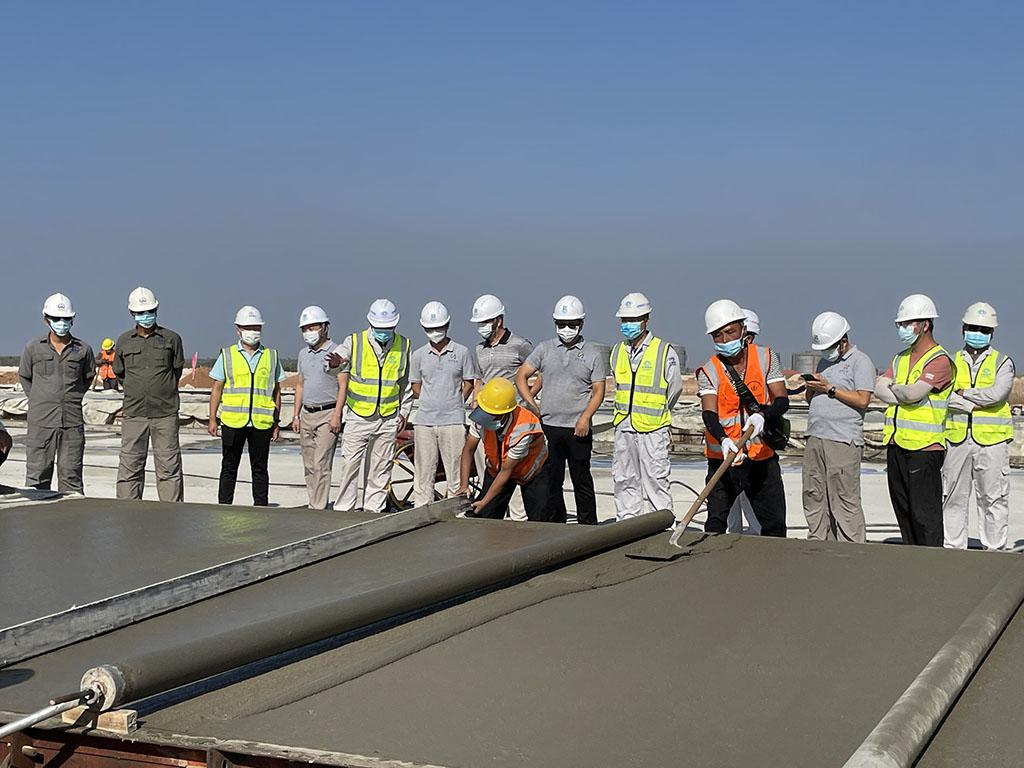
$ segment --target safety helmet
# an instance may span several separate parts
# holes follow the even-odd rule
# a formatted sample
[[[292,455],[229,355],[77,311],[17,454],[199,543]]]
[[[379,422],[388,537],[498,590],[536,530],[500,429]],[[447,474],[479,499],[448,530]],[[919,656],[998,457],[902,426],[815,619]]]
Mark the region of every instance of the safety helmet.
[[[384,329],[397,327],[400,319],[400,315],[395,305],[391,300],[384,298],[379,298],[372,303],[367,314],[367,319],[371,326]]]
[[[159,304],[153,292],[147,288],[140,286],[130,292],[127,305],[130,312],[149,312],[157,309]]]
[[[108,337],[103,340],[101,347],[103,350],[108,351],[114,347],[114,340]]]
[[[985,302],[976,302],[968,307],[963,317],[962,322],[967,325],[973,325],[991,328],[996,328],[998,325],[996,311],[991,305]]]
[[[727,299],[718,299],[708,306],[705,313],[706,334],[710,334],[734,322],[746,322],[746,315],[744,310],[734,301]]]
[[[562,320],[562,321],[581,320],[586,318],[583,302],[578,297],[571,295],[566,295],[559,299],[554,308],[552,318],[557,321]]]
[[[651,303],[645,294],[637,292],[630,293],[623,297],[616,313],[616,317],[623,318],[635,318],[642,317],[651,313],[652,309]]]
[[[896,324],[914,320],[929,319],[934,319],[939,317],[936,306],[931,298],[923,294],[913,294],[903,299],[899,306],[895,320]]]
[[[486,294],[477,298],[472,307],[471,322],[478,323],[489,321],[505,313],[505,308],[502,302],[497,296],[490,294]]]
[[[238,326],[250,326],[257,325],[262,326],[264,323],[261,312],[256,307],[249,305],[245,305],[238,310],[233,323]]]
[[[55,293],[45,299],[41,313],[45,316],[60,318],[72,318],[76,316],[72,303],[69,297],[62,293]]]
[[[311,305],[306,307],[301,311],[298,325],[300,329],[305,326],[315,324],[329,323],[330,319],[324,309],[317,305]]]
[[[829,349],[839,342],[850,330],[849,322],[840,314],[829,310],[818,315],[812,323],[812,350],[821,351]]]
[[[420,322],[422,327],[426,329],[442,328],[450,323],[450,316],[449,312],[444,304],[438,301],[429,301],[422,309],[420,316]]]
[[[745,326],[747,331],[752,334],[759,334],[761,331],[760,323],[758,314],[754,311],[746,308],[741,308],[745,316]]]
[[[516,406],[516,393],[514,385],[508,379],[497,377],[487,382],[480,391],[477,400],[478,406],[487,413],[493,415],[504,415],[514,410]]]

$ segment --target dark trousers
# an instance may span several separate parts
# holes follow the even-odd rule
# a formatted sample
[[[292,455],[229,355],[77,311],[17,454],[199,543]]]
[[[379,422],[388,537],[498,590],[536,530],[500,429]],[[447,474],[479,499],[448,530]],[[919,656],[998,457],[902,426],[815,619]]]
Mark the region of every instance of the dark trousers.
[[[222,463],[219,481],[218,503],[232,505],[239,466],[244,447],[248,444],[248,451],[251,470],[253,505],[258,506],[267,506],[269,484],[268,463],[272,432],[272,429],[259,430],[252,427],[234,428],[221,424],[222,446]]]
[[[711,533],[725,533],[727,529],[727,520],[729,512],[740,493],[745,492],[761,528],[761,536],[787,537],[786,514],[786,501],[778,456],[766,460],[754,461],[748,458],[738,465],[734,465],[726,472],[707,499],[708,513],[705,531]],[[723,461],[708,459],[707,481],[717,470]]]
[[[513,482],[507,482],[487,505],[477,510],[477,516],[487,518],[502,519],[506,516],[511,498],[516,488],[520,488],[528,521],[537,522],[555,522],[564,523],[566,519],[564,510],[561,511],[551,503],[551,486],[550,481],[551,463],[549,458],[538,473],[526,483],[518,486]],[[479,499],[484,497],[493,483],[495,477],[486,471]]]
[[[551,502],[564,520],[567,512],[563,492],[566,463],[572,481],[576,506],[578,523],[597,525],[596,499],[590,463],[593,443],[592,433],[582,438],[575,436],[573,427],[545,426],[542,429],[546,437],[549,452],[547,462],[550,466]]]
[[[942,480],[941,471],[946,451],[907,450],[891,442],[887,449],[887,479],[891,501],[904,544],[941,547],[943,543]]]

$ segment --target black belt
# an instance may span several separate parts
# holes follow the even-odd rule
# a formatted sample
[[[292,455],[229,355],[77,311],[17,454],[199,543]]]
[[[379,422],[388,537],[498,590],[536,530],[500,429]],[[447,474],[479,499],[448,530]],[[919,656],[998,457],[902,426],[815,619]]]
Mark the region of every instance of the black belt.
[[[309,413],[315,413],[324,411],[335,407],[335,403],[326,404],[315,406],[311,406],[303,405],[303,410]]]

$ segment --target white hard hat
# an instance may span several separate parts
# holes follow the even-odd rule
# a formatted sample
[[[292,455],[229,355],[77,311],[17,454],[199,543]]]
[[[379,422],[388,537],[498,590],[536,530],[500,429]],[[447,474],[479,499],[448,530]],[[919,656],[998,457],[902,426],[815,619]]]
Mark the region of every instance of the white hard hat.
[[[502,302],[497,296],[490,294],[485,294],[476,299],[473,305],[471,317],[471,322],[478,323],[489,321],[505,313],[505,308]]]
[[[129,292],[127,308],[132,312],[149,312],[157,309],[159,304],[153,292],[147,288],[140,286]]]
[[[998,325],[996,311],[991,305],[985,302],[976,302],[968,307],[963,317],[962,322],[968,325],[974,325],[991,328],[996,328]]]
[[[586,318],[583,302],[578,297],[571,295],[566,295],[559,299],[554,308],[553,315],[553,320],[581,320]]]
[[[812,323],[812,350],[821,351],[831,348],[841,340],[850,330],[849,322],[840,314],[829,310],[818,315]]]
[[[248,326],[257,325],[262,326],[264,323],[261,312],[256,307],[249,305],[245,305],[238,310],[234,320],[234,324],[240,326]]]
[[[758,314],[754,311],[746,308],[741,308],[745,316],[745,327],[748,332],[754,334],[759,334],[761,331],[760,323]]]
[[[616,313],[616,317],[623,318],[633,318],[642,317],[651,313],[652,309],[651,303],[645,294],[637,292],[630,293],[623,297]]]
[[[322,323],[330,323],[330,320],[323,308],[317,305],[310,305],[303,309],[300,314],[298,326],[301,328],[307,325]]]
[[[430,301],[423,308],[420,315],[420,322],[422,327],[427,329],[440,328],[446,326],[450,321],[450,316],[449,312],[444,304],[438,301]]]
[[[746,323],[746,312],[735,302],[728,299],[719,299],[709,305],[705,313],[706,334],[710,334],[725,326],[738,321]]]
[[[898,323],[915,320],[926,319],[933,319],[939,317],[936,306],[931,298],[923,294],[914,294],[907,297],[900,303],[895,322]]]
[[[41,313],[45,316],[61,318],[73,318],[76,314],[74,310],[73,305],[69,297],[62,293],[55,293],[45,299]]]
[[[367,319],[371,326],[378,328],[393,328],[397,326],[400,320],[400,316],[396,306],[391,300],[384,298],[379,298],[372,303],[367,314]]]

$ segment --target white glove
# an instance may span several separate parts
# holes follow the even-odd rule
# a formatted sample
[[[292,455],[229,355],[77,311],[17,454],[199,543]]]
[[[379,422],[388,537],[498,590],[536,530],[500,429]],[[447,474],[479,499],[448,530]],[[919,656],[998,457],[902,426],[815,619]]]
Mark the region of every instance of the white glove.
[[[731,438],[726,437],[721,443],[721,445],[723,452],[723,458],[731,454],[738,454],[739,452],[737,447]]]
[[[763,433],[765,421],[764,416],[758,412],[750,415],[747,423],[749,427],[753,427],[753,431],[750,440],[756,438]]]

